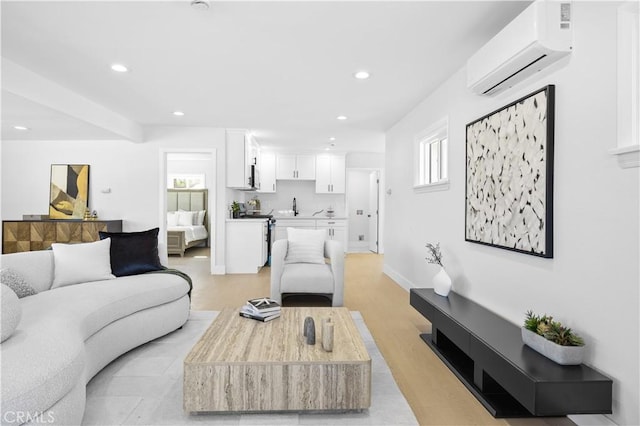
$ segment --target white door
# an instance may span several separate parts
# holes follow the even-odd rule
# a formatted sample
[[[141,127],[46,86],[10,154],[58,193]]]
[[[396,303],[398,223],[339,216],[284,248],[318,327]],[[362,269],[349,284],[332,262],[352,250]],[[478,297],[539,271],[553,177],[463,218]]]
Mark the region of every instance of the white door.
[[[369,227],[369,250],[375,253],[378,253],[378,244],[379,236],[378,237],[379,228],[379,171],[372,171],[369,176],[369,211],[368,215]]]

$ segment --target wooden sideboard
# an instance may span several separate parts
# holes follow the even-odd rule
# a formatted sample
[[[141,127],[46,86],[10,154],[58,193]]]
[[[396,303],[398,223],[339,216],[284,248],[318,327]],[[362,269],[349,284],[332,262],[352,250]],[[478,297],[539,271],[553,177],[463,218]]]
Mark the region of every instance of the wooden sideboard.
[[[122,220],[40,220],[34,221],[24,220],[22,221],[3,221],[3,233],[2,250],[3,254],[29,251],[46,250],[54,243],[76,243],[97,241],[99,238],[98,231],[122,232]]]

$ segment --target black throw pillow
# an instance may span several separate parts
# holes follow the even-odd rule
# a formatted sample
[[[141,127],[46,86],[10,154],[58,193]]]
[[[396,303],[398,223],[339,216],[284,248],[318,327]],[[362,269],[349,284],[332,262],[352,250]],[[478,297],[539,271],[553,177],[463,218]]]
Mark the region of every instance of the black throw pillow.
[[[116,277],[134,275],[164,269],[159,260],[158,247],[158,238],[159,228],[155,228],[146,231],[122,233],[114,232],[99,232],[100,239],[111,238],[111,243],[110,252],[112,272]]]

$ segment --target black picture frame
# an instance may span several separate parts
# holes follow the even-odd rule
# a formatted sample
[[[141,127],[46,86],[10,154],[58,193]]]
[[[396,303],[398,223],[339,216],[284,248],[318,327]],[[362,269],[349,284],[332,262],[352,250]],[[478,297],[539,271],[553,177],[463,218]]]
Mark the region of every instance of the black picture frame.
[[[545,258],[553,258],[553,210],[555,95],[555,85],[548,85],[466,125],[465,219],[465,241],[504,249]]]

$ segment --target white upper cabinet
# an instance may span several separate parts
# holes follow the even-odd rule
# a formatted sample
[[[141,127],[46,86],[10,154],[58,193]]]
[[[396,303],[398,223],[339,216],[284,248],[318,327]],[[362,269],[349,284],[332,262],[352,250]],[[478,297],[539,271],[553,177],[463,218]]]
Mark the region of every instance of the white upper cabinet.
[[[277,156],[277,161],[276,178],[282,180],[314,180],[316,177],[315,162],[315,156],[310,155],[281,154]]]
[[[316,170],[315,155],[296,155],[297,174],[297,178],[303,180],[314,180],[316,177]]]
[[[227,129],[226,134],[226,186],[230,188],[241,189],[249,189],[252,187],[251,176],[251,166],[256,164],[258,152],[258,146],[254,139],[244,129]],[[253,184],[257,187],[260,183],[256,182]]]
[[[259,192],[264,193],[276,193],[276,155],[273,153],[269,153],[261,152],[259,161],[260,181],[260,185]]]
[[[316,158],[316,193],[345,193],[346,171],[345,156],[325,154],[327,155],[318,155]]]

